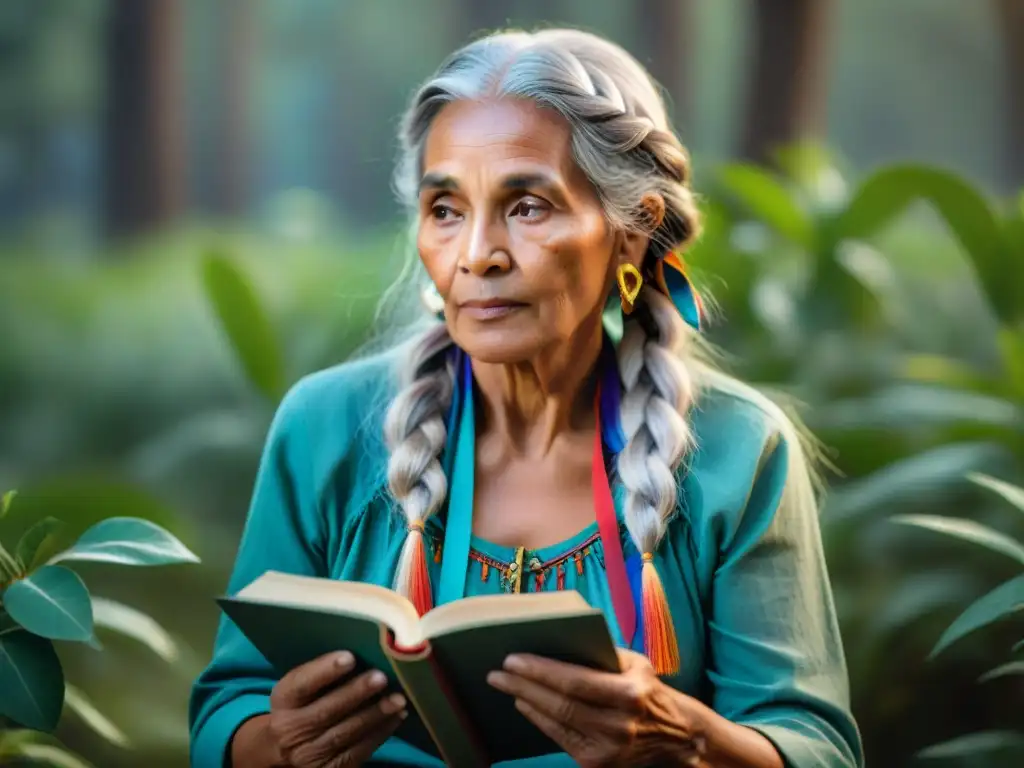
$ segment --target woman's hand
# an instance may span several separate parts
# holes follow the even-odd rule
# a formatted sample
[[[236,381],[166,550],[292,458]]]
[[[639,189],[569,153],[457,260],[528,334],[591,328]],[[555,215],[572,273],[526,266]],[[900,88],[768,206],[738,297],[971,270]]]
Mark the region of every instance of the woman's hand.
[[[325,655],[292,670],[275,685],[270,697],[271,711],[266,725],[269,740],[282,765],[292,768],[345,768],[362,764],[395,730],[407,714],[405,698],[397,693],[378,699],[386,684],[386,677],[381,671],[370,671],[346,680],[355,663],[352,653],[342,652]]]
[[[705,750],[705,735],[701,719],[702,705],[660,681],[646,657],[630,651],[619,650],[622,673],[606,673],[535,656],[517,655],[507,658],[503,671],[492,672],[487,679],[492,686],[515,697],[516,708],[584,767],[663,765],[699,765]]]

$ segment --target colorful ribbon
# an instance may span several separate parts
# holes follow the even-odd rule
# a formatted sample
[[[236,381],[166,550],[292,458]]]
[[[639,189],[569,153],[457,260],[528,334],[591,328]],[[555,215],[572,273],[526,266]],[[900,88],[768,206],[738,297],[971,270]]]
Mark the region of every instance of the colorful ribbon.
[[[595,514],[605,553],[605,567],[613,607],[623,640],[635,648],[639,640],[646,648],[659,674],[675,674],[679,664],[668,606],[653,567],[653,555],[649,553],[625,561],[612,489],[605,464],[604,451],[605,445],[613,455],[621,452],[627,442],[620,423],[621,384],[611,343],[606,342],[600,361],[601,375],[595,406],[597,424],[592,461],[592,486],[595,502]],[[470,358],[456,347],[456,384],[448,420],[448,444],[443,461],[450,482],[444,536],[441,573],[436,604],[440,605],[463,597],[469,568],[475,486],[475,422],[474,387]],[[658,289],[671,299],[686,322],[698,331],[702,328],[703,306],[687,275],[682,260],[674,253],[670,253],[655,266],[654,281]],[[658,630],[658,640],[648,638],[648,621]]]
[[[436,604],[440,605],[463,597],[468,573],[475,488],[475,413],[472,372],[468,355],[457,349],[458,382],[448,423],[454,446],[447,452],[444,463],[450,479],[449,499],[445,524],[441,573]],[[604,446],[608,445],[613,453],[618,453],[626,443],[617,417],[621,386],[614,363],[614,352],[607,344],[600,363],[603,375],[594,404],[597,421],[592,459],[592,486],[595,502],[595,514],[604,549],[606,570],[612,602],[619,628],[626,643],[633,644],[638,622],[640,590],[635,590],[626,565],[612,490],[605,463]]]
[[[687,323],[697,330],[701,330],[704,308],[699,295],[693,287],[682,259],[674,252],[670,252],[662,259],[658,261],[655,267],[655,281],[658,288],[671,299],[679,312]],[[667,265],[670,269],[666,270]]]

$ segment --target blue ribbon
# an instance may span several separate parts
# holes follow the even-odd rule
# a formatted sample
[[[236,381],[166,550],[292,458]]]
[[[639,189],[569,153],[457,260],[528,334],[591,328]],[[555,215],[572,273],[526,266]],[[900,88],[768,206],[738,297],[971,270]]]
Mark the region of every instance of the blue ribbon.
[[[452,409],[449,415],[449,446],[454,438],[454,450],[448,450],[451,466],[445,468],[449,479],[448,512],[445,527],[441,573],[436,606],[463,598],[472,537],[472,515],[475,493],[475,411],[473,399],[473,382],[469,356],[458,349],[456,362],[458,379],[453,396]]]
[[[436,604],[441,605],[463,597],[472,535],[472,515],[475,493],[475,414],[471,360],[465,352],[455,347],[456,380],[448,420],[448,444],[442,461],[449,481],[448,503],[444,534],[444,551]],[[613,342],[606,337],[600,360],[602,381],[600,405],[603,443],[612,454],[620,454],[626,443],[620,420],[621,388]],[[671,299],[686,322],[697,330],[701,329],[701,313],[696,295],[687,277],[674,268],[662,269],[665,284]],[[627,570],[639,616],[643,615],[639,605],[641,562],[638,555],[627,560]],[[642,644],[642,624],[639,620],[634,638],[624,638],[631,645]]]
[[[686,322],[697,330],[701,330],[701,315],[697,298],[692,285],[685,275],[673,267],[663,269],[665,283],[672,301]]]

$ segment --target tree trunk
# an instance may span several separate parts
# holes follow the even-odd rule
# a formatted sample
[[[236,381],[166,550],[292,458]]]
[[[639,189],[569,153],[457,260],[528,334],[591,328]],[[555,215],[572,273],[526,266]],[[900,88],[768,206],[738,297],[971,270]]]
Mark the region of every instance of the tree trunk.
[[[254,37],[254,6],[251,0],[221,0],[218,9],[220,16],[220,65],[216,74],[219,80],[219,104],[220,118],[216,127],[216,138],[214,208],[218,214],[227,217],[236,217],[245,213],[249,184],[250,135],[248,129],[251,60]]]
[[[997,22],[1001,31],[1004,64],[1003,69],[1006,117],[1002,142],[1003,152],[1003,175],[1010,188],[1015,191],[1024,187],[1024,2],[1020,0],[997,0]]]
[[[663,87],[669,99],[667,106],[670,119],[684,133],[689,124],[692,106],[692,89],[690,80],[687,76],[694,38],[693,31],[694,17],[692,0],[641,0],[636,6],[639,13],[639,59],[645,63],[653,76]]]
[[[183,105],[182,7],[179,0],[113,0],[109,12],[106,71],[104,228],[110,236],[130,235],[167,224],[183,211],[185,198],[184,116]]]
[[[753,0],[751,17],[753,37],[752,69],[743,117],[744,123],[741,153],[746,159],[760,163],[770,163],[775,148],[818,136],[823,127],[826,89],[826,47],[830,0]]]

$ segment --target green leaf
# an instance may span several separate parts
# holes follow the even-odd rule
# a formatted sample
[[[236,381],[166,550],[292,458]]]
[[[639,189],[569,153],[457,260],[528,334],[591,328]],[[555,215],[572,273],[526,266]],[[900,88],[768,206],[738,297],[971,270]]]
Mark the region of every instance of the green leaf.
[[[13,749],[22,743],[28,743],[38,739],[41,734],[37,731],[26,729],[5,728],[0,730],[0,758],[13,754]]]
[[[203,278],[206,292],[241,365],[252,384],[271,401],[276,402],[283,396],[286,385],[286,378],[283,356],[272,326],[248,280],[229,259],[215,253],[209,253],[203,259]]]
[[[1011,661],[997,667],[987,672],[979,677],[978,682],[986,682],[1003,676],[1024,674],[1024,661]]]
[[[1024,398],[1024,333],[1006,328],[1001,328],[997,333],[997,341],[1002,357],[1006,373],[1014,392]]]
[[[90,641],[93,636],[93,619],[89,593],[83,581],[75,572],[62,566],[47,565],[11,585],[3,595],[4,606],[12,618],[30,632],[51,639],[78,641]]]
[[[998,390],[1000,382],[973,368],[962,361],[938,355],[915,354],[907,357],[903,362],[901,374],[909,379],[926,384],[938,384],[958,389],[975,391],[980,394],[995,394]]]
[[[46,737],[41,732],[29,729],[4,728],[0,730],[0,758],[13,756],[16,750],[23,744],[37,742]],[[5,764],[1,760],[0,765]]]
[[[178,513],[144,488],[103,475],[77,473],[45,477],[20,491],[18,496],[19,512],[16,520],[36,521],[48,516],[57,517],[66,525],[57,537],[63,546],[67,546],[92,525],[110,517],[127,516],[142,518],[176,531],[188,531],[183,526],[184,521]],[[18,532],[24,532],[29,526],[27,522]]]
[[[947,606],[961,604],[972,596],[963,575],[948,569],[935,571],[922,571],[898,580],[887,592],[885,601],[867,617],[866,630],[869,636],[879,639]]]
[[[899,515],[891,518],[892,522],[920,527],[984,546],[993,551],[1008,555],[1024,565],[1024,546],[1005,534],[969,519],[929,515]]]
[[[824,203],[826,207],[831,207],[839,203],[845,203],[848,195],[846,184],[836,165],[835,159],[827,149],[819,144],[807,142],[777,148],[772,154],[775,165],[785,174],[795,182],[817,203]]]
[[[24,745],[35,744],[60,745],[55,736],[40,731],[28,729],[12,729],[0,730],[0,758],[21,756],[21,750]],[[0,765],[6,765],[6,762],[0,759]]]
[[[125,734],[93,705],[82,691],[70,685],[66,685],[65,702],[68,708],[81,718],[83,722],[97,734],[110,743],[122,747],[129,747],[129,741]]]
[[[942,651],[956,641],[977,629],[992,623],[1008,615],[1024,608],[1024,573],[1005,582],[970,605],[945,631],[929,655],[929,659],[933,659]]]
[[[53,549],[59,533],[63,526],[62,522],[52,517],[47,517],[37,523],[22,535],[17,545],[16,556],[25,573],[31,572],[44,563],[53,553]]]
[[[1016,653],[1024,649],[1024,639],[1016,643],[1011,650],[1011,653]]]
[[[53,768],[93,768],[93,766],[80,757],[59,746],[29,743],[20,746],[14,755],[25,759],[33,763],[49,766]]]
[[[8,514],[10,509],[17,494],[17,490],[9,490],[0,497],[0,520]]]
[[[878,390],[867,397],[832,402],[815,409],[814,426],[819,429],[884,429],[899,430],[964,423],[1002,427],[1024,421],[1024,410],[1007,400],[976,393],[933,386],[912,384],[898,384]]]
[[[864,477],[849,483],[830,494],[823,521],[829,524],[877,511],[885,507],[936,496],[961,483],[965,474],[1003,459],[1005,455],[1002,446],[984,442],[967,442],[946,444],[894,462]]]
[[[954,758],[961,757],[969,760],[975,765],[980,754],[1007,749],[1018,749],[1024,746],[1024,734],[1007,731],[985,731],[965,735],[927,748],[917,753],[917,757],[926,759],[937,758]]]
[[[48,732],[55,728],[60,718],[64,697],[64,676],[60,661],[50,640],[19,629],[4,631],[0,636],[0,690],[4,691],[0,699],[0,714],[25,727]]]
[[[813,222],[799,207],[790,191],[776,178],[761,168],[742,164],[727,165],[721,172],[720,177],[725,188],[757,219],[784,237],[809,250],[813,250],[815,246],[815,234]]]
[[[175,482],[179,478],[195,478],[195,467],[210,468],[215,472],[222,472],[224,467],[222,456],[242,457],[251,452],[254,445],[260,446],[266,433],[268,414],[261,409],[245,408],[236,409],[203,409],[173,423],[170,428],[141,443],[126,460],[134,476],[155,483]],[[621,322],[621,305],[616,305]]]
[[[719,201],[705,198],[698,202],[702,220],[701,236],[691,244],[686,253],[686,260],[689,267],[699,271],[714,269],[716,277],[722,269],[736,268],[737,259],[724,259],[722,254],[728,250],[728,241],[733,223],[728,209]]]
[[[141,642],[166,661],[173,662],[178,656],[178,646],[168,632],[149,616],[129,606],[104,598],[92,597],[93,615],[96,626],[113,630]]]
[[[969,473],[968,479],[993,491],[1000,495],[1010,503],[1022,511],[1024,511],[1024,488],[1022,488],[981,473]]]
[[[200,559],[175,537],[164,529],[148,521],[136,518],[111,518],[100,522],[82,534],[73,546],[51,559],[51,563],[70,561],[95,561],[138,566],[148,566],[178,563],[197,563]]]
[[[13,580],[21,575],[21,569],[19,564],[15,558],[0,544],[0,585],[6,582]]]
[[[928,201],[938,210],[973,263],[976,273],[998,316],[1007,322],[1019,314],[1016,294],[1020,289],[1013,277],[1016,268],[1005,246],[997,219],[985,199],[968,184],[952,174],[937,169],[915,165],[898,165],[880,171],[867,179],[855,193],[851,202],[836,224],[840,236],[853,239],[865,239],[901,214],[914,201]]]

